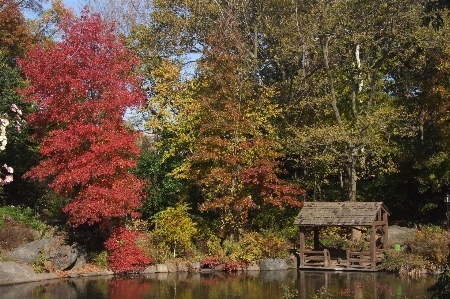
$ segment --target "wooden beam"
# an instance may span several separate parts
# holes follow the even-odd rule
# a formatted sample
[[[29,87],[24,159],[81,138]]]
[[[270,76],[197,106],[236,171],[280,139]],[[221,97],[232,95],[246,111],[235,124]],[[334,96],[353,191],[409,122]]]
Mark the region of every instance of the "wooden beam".
[[[299,243],[300,249],[299,257],[300,259],[300,267],[303,267],[304,265],[304,261],[305,243],[305,235],[304,231],[305,229],[304,227],[300,227]]]
[[[388,248],[389,243],[387,242],[389,242],[388,225],[384,226],[383,227],[383,247],[382,247],[384,250]]]
[[[370,252],[371,264],[371,268],[372,270],[375,269],[376,265],[376,227],[374,224],[371,228],[370,233]]]

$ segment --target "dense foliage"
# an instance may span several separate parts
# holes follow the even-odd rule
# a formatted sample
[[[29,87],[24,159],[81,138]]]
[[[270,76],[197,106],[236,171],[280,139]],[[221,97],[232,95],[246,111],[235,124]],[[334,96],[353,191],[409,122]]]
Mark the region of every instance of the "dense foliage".
[[[139,61],[123,45],[114,33],[114,28],[103,23],[98,15],[92,15],[85,11],[82,17],[76,19],[66,16],[60,26],[64,33],[62,41],[35,47],[28,52],[25,59],[18,61],[31,85],[23,91],[26,102],[33,103],[35,111],[27,117],[27,122],[35,130],[34,138],[42,142],[40,150],[43,159],[25,175],[31,179],[48,180],[50,186],[56,193],[72,200],[64,209],[69,215],[69,222],[76,226],[87,222],[91,224],[104,221],[112,217],[122,217],[135,213],[141,202],[143,183],[130,173],[129,169],[135,166],[139,149],[134,143],[136,134],[126,129],[122,120],[126,108],[139,104],[143,100],[143,95],[139,88],[140,78],[131,72]]]
[[[147,265],[151,263],[151,259],[145,255],[141,249],[136,244],[136,239],[143,236],[140,233],[128,231],[122,227],[117,227],[114,231],[109,239],[105,242],[105,246],[109,253],[108,260],[109,258],[109,267],[117,273],[132,272],[138,272],[144,269]]]
[[[424,223],[442,224],[445,217],[444,197],[450,190],[449,96],[450,92],[450,23],[448,1],[390,0],[297,0],[239,1],[179,0],[129,1],[118,11],[119,1],[91,1],[91,8],[103,16],[84,10],[77,19],[59,0],[52,1],[52,8],[43,11],[39,1],[0,0],[0,118],[5,119],[13,103],[24,112],[27,123],[19,134],[9,125],[1,138],[9,141],[0,154],[1,165],[14,166],[15,181],[2,188],[2,204],[17,201],[41,211],[45,217],[66,220],[58,211],[63,209],[72,227],[103,235],[97,240],[105,240],[115,231],[107,243],[111,265],[119,272],[137,269],[138,261],[119,259],[122,240],[127,240],[127,253],[137,254],[147,262],[134,245],[134,232],[124,230],[142,214],[146,232],[145,251],[158,261],[171,257],[204,254],[211,255],[204,262],[212,265],[217,258],[230,262],[229,269],[235,269],[241,262],[279,254],[296,241],[297,232],[289,226],[304,201],[383,201],[392,213],[390,219],[409,224]],[[436,265],[444,263],[445,231],[432,228],[421,231],[410,245],[416,255],[431,258]],[[332,231],[328,236],[329,245],[362,246],[348,243],[348,235]],[[27,8],[39,13],[36,19],[26,20],[23,13]],[[391,252],[392,269],[405,257]],[[103,19],[119,24],[117,30]],[[411,264],[424,264],[421,257],[416,263],[411,257]],[[10,181],[5,171],[1,178]]]

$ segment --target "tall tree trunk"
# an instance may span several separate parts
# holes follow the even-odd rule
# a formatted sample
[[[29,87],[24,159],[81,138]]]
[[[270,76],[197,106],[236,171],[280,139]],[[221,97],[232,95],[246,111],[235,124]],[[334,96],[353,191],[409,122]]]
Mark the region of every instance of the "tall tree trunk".
[[[348,183],[348,201],[355,202],[356,202],[357,178],[356,170],[355,166],[356,162],[356,158],[352,152],[352,154],[351,159],[348,166],[348,178],[349,176]],[[353,149],[354,153],[355,149]]]

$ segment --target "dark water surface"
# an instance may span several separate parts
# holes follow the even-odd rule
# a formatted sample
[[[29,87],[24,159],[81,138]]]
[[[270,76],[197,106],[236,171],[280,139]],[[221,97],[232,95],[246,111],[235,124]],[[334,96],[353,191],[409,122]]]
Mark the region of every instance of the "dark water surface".
[[[286,294],[284,288],[288,287],[290,294],[298,293],[294,298],[310,299],[321,290],[325,290],[336,298],[410,298],[430,298],[431,294],[427,292],[427,288],[435,283],[435,277],[430,275],[414,278],[385,273],[339,272],[304,271],[289,270],[283,271],[243,272],[235,274],[228,274],[220,272],[206,274],[170,273],[162,273],[131,277],[92,277],[55,280],[0,287],[0,299],[27,299],[31,298],[50,299],[139,299],[149,298],[166,299],[266,299],[283,299]]]

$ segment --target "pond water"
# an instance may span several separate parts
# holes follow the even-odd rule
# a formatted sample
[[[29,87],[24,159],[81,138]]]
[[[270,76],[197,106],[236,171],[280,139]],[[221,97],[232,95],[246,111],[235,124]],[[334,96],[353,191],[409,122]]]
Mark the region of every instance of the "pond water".
[[[318,292],[326,290],[334,298],[384,298],[431,298],[431,293],[427,292],[427,288],[435,283],[435,277],[431,275],[414,278],[384,273],[303,271],[288,270],[282,271],[243,272],[230,274],[219,272],[205,274],[201,273],[192,274],[188,273],[164,273],[150,274],[133,277],[89,277],[70,279],[64,279],[0,287],[0,299],[27,299],[31,298],[48,299],[142,299],[146,298],[165,299],[267,299],[284,299],[288,293],[296,296],[291,298],[309,299],[314,297]]]

